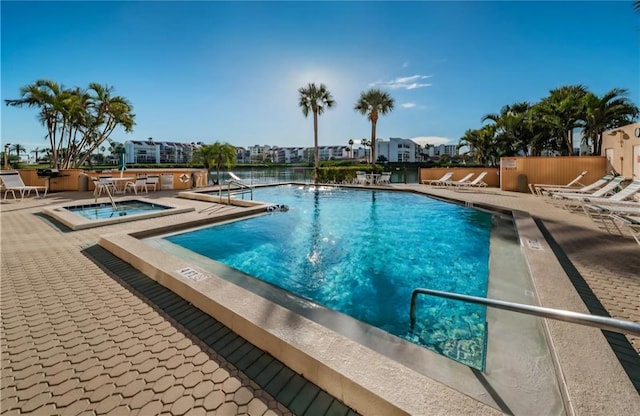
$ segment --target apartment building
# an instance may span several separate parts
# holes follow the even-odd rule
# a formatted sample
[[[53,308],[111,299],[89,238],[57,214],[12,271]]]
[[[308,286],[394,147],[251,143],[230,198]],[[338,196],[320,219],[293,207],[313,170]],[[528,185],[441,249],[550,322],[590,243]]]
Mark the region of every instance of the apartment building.
[[[153,163],[160,164],[171,163],[182,164],[192,162],[194,151],[202,145],[203,142],[193,143],[147,141],[137,141],[128,141],[124,143],[125,151],[125,159],[127,163],[133,164],[138,163],[142,164],[147,163]]]
[[[415,162],[421,160],[420,153],[420,146],[411,140],[407,139],[397,138],[390,137],[389,140],[377,139],[376,142],[376,160],[382,155],[388,162]]]

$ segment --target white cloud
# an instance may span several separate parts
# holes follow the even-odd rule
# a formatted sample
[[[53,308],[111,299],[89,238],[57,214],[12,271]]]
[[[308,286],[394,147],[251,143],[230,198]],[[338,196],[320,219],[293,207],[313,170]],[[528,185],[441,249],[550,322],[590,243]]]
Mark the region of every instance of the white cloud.
[[[430,78],[432,77],[429,75],[415,75],[407,77],[397,77],[396,79],[388,81],[377,81],[369,85],[375,87],[384,87],[388,88],[392,90],[400,89],[404,89],[409,90],[418,88],[427,87],[433,85],[430,83],[423,83],[418,81]]]
[[[450,139],[445,137],[433,136],[420,136],[409,139],[422,146],[426,144],[434,145],[437,146],[443,144],[455,144],[455,142]]]
[[[401,104],[401,107],[406,108],[412,108],[416,107],[416,104],[415,103],[407,102],[409,103],[405,103]]]

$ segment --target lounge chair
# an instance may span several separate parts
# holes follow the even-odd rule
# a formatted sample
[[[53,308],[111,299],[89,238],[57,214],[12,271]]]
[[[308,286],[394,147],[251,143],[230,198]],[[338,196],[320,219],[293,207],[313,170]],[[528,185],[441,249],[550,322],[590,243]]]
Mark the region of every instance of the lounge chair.
[[[455,172],[446,172],[440,179],[430,180],[422,180],[421,183],[426,185],[439,186],[443,186],[450,180],[454,173]]]
[[[571,188],[578,188],[576,185],[583,187],[586,186],[578,181],[586,175],[587,171],[583,171],[574,179],[565,185],[536,184],[529,184],[529,188],[532,194],[542,196],[541,189],[546,188],[553,188],[557,189],[562,188],[562,189]]]
[[[615,214],[611,214],[610,217],[612,222],[622,236],[631,236],[640,246],[640,216],[635,217]]]
[[[489,186],[483,180],[483,179],[487,174],[487,172],[482,172],[472,181],[468,182],[457,185],[453,185],[460,188],[484,187]]]
[[[625,178],[621,176],[618,176],[609,181],[606,185],[590,194],[561,192],[555,193],[551,193],[550,198],[547,198],[547,201],[555,205],[570,211],[582,211],[582,202],[605,197],[614,194],[616,188],[620,187]]]
[[[447,181],[446,180],[445,185],[450,186],[459,186],[464,185],[470,183],[470,179],[474,174],[475,173],[470,173],[466,175],[466,176],[459,180],[455,181]]]
[[[577,189],[560,187],[552,187],[538,188],[537,192],[542,196],[549,195],[553,193],[560,193],[564,192],[573,193],[584,193],[586,194],[591,193],[600,188],[612,180],[613,176],[607,175],[593,183]]]
[[[43,198],[47,196],[48,186],[46,185],[25,185],[20,176],[19,172],[15,171],[4,171],[0,173],[0,179],[3,186],[5,201],[9,192],[11,192],[15,200],[16,196],[15,191],[19,191],[22,200],[25,196],[29,196],[32,190],[35,191],[36,197],[39,197],[39,191],[44,191]]]

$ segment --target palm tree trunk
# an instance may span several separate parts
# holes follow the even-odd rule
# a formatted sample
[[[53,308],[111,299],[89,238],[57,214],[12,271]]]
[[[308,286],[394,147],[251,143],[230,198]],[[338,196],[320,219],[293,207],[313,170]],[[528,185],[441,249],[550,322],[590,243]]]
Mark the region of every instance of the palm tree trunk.
[[[373,169],[375,170],[376,157],[375,156],[376,148],[376,144],[375,140],[376,136],[376,131],[377,117],[373,118],[372,116],[371,125],[372,123],[372,127],[371,146],[370,144],[371,150],[371,156],[372,160],[371,161]]]
[[[313,111],[314,119],[314,183],[318,184],[319,174],[319,160],[318,137],[318,115],[317,111]]]

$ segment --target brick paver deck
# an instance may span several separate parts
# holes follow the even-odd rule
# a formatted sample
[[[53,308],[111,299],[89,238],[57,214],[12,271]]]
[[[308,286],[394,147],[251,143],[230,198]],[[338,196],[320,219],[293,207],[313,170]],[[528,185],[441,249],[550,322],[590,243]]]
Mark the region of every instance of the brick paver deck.
[[[0,411],[5,415],[29,413],[50,414],[148,414],[199,415],[215,411],[221,415],[347,414],[351,411],[321,391],[309,392],[314,386],[245,341],[236,337],[218,323],[96,246],[99,235],[108,232],[141,229],[166,223],[167,217],[65,233],[37,215],[41,208],[88,195],[77,193],[59,193],[43,199],[28,198],[21,202],[8,201],[1,205],[0,332],[1,362]],[[597,229],[588,218],[562,211],[533,196],[489,190],[475,192],[456,192],[429,188],[428,192],[443,196],[531,212],[556,249],[559,258],[592,312],[640,322],[640,248],[634,241],[608,235]],[[636,386],[640,386],[640,338],[613,336],[609,342],[622,345],[619,357]],[[198,212],[178,215],[185,218],[202,216]],[[411,189],[424,191],[427,187],[407,184]],[[166,192],[157,192],[153,198],[172,195]],[[189,200],[190,205],[203,204]]]

